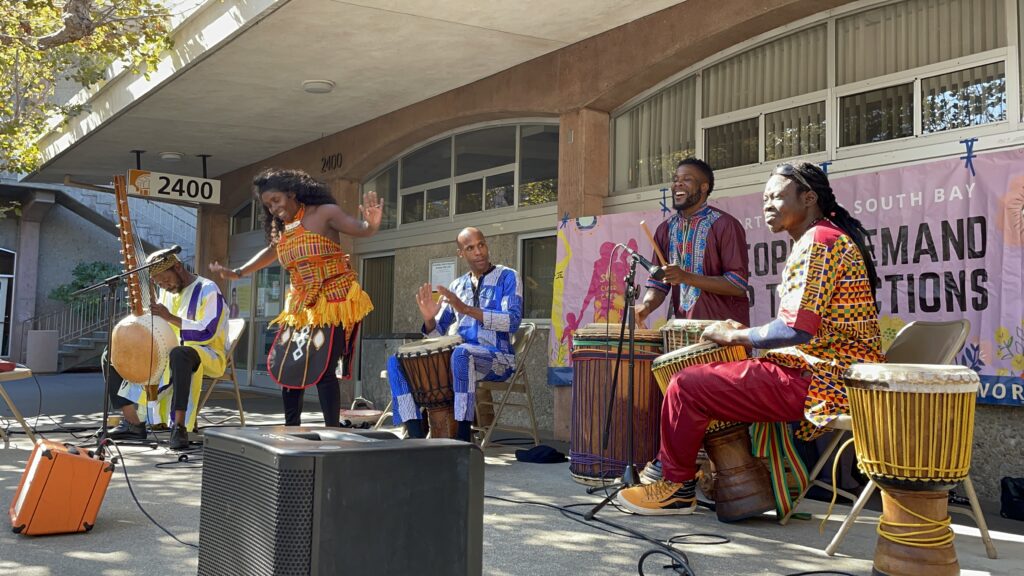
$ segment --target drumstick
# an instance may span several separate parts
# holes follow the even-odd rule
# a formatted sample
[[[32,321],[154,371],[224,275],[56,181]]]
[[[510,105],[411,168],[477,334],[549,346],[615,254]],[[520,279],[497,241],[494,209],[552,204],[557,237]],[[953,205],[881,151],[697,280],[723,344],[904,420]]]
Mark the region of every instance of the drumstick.
[[[654,251],[658,258],[660,263],[663,267],[668,265],[658,246],[646,225],[646,221],[641,220],[640,225],[652,246],[654,247]]]

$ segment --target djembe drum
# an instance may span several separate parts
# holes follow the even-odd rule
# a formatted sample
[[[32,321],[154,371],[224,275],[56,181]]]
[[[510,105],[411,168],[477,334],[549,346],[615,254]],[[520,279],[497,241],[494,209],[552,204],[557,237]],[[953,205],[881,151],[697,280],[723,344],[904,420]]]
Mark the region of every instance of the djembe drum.
[[[634,388],[633,413],[628,410],[629,372],[628,331],[622,346],[622,357],[618,357],[619,325],[596,323],[576,330],[573,336],[572,362],[573,368],[570,450],[570,473],[577,482],[589,485],[600,485],[610,478],[619,478],[623,473],[628,460],[627,427],[633,426],[633,464],[641,466],[657,454],[660,422],[661,393],[655,383],[651,371],[651,363],[661,352],[661,333],[656,330],[636,329],[634,335]],[[617,384],[612,409],[608,448],[602,449],[602,441],[617,359],[618,359]]]
[[[715,500],[717,518],[724,522],[732,522],[759,515],[775,507],[769,472],[761,462],[753,456],[748,423],[711,420],[704,436],[704,447],[716,471],[711,487],[702,487],[706,494]],[[742,360],[747,358],[746,349],[740,346],[722,347],[710,341],[688,346],[659,356],[652,364],[655,377],[663,393],[667,391],[672,375],[687,367],[701,364]]]
[[[412,396],[418,407],[426,409],[431,438],[455,438],[458,427],[454,417],[454,392],[451,371],[451,357],[453,349],[463,341],[460,336],[443,336],[405,344],[398,348],[396,355],[409,383]]]
[[[967,477],[971,458],[976,396],[979,385],[978,374],[964,366],[895,364],[861,364],[850,367],[845,376],[852,420],[855,447],[860,469],[882,488],[883,511],[878,530],[873,573],[888,576],[909,576],[914,575],[944,576],[960,574],[948,512],[948,491]]]
[[[666,354],[684,347],[699,343],[705,328],[718,321],[708,320],[672,319],[665,323],[660,329],[663,339],[663,350]]]

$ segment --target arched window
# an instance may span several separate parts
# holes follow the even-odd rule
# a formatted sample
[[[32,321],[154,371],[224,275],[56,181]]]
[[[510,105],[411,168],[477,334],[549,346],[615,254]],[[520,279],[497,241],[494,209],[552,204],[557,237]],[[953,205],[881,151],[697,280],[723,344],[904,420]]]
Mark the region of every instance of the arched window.
[[[549,203],[557,201],[558,155],[558,126],[553,124],[522,123],[491,126],[468,130],[427,143],[403,155],[377,172],[363,183],[363,191],[375,190],[385,203],[385,213],[381,228],[388,229],[425,222],[449,219],[465,214]]]

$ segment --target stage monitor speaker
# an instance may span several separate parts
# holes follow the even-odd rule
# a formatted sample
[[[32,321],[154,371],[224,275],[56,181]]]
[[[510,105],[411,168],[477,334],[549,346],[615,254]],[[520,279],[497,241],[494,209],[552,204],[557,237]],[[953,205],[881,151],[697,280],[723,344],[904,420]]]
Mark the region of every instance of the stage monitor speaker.
[[[318,428],[250,427],[216,428],[205,431],[198,575],[205,576],[228,575],[364,575],[476,576],[482,573],[483,485],[483,453],[473,444],[452,440],[400,440],[391,433]]]

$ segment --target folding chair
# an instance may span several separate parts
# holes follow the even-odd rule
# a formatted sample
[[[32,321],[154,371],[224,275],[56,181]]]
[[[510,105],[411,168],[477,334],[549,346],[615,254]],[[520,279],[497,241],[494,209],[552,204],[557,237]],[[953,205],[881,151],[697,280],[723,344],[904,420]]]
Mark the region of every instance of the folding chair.
[[[238,383],[235,371],[234,352],[236,346],[240,340],[247,320],[240,318],[228,319],[228,332],[226,343],[227,364],[223,374],[215,378],[204,378],[203,385],[207,387],[200,400],[196,413],[200,413],[219,381],[232,382],[241,425],[245,427],[245,417]]]
[[[521,433],[529,433],[532,437],[535,446],[539,441],[531,391],[527,375],[527,356],[535,336],[536,324],[524,321],[520,326],[513,338],[513,346],[516,358],[516,368],[512,376],[504,382],[481,381],[477,383],[476,410],[478,422],[485,422],[486,407],[493,407],[493,417],[486,425],[474,426],[474,430],[483,433],[480,443],[481,449],[485,449],[490,442],[494,430],[503,430]],[[518,408],[527,410],[530,421],[530,428],[514,427],[501,424],[501,418],[506,408]],[[512,402],[513,393],[524,395],[524,402]],[[494,392],[499,392],[501,396],[500,400],[494,400]]]
[[[912,322],[903,328],[897,335],[886,354],[887,361],[893,363],[940,364],[952,364],[963,347],[971,326],[966,319],[946,322],[930,322],[920,321]],[[997,552],[988,530],[971,478],[967,476],[962,483],[971,507],[967,509],[957,506],[950,506],[949,511],[964,514],[972,518],[978,527],[988,558],[997,559]],[[854,504],[849,514],[826,549],[826,554],[833,555],[849,530],[877,487],[873,480],[869,480]],[[827,458],[828,454],[822,456]]]

